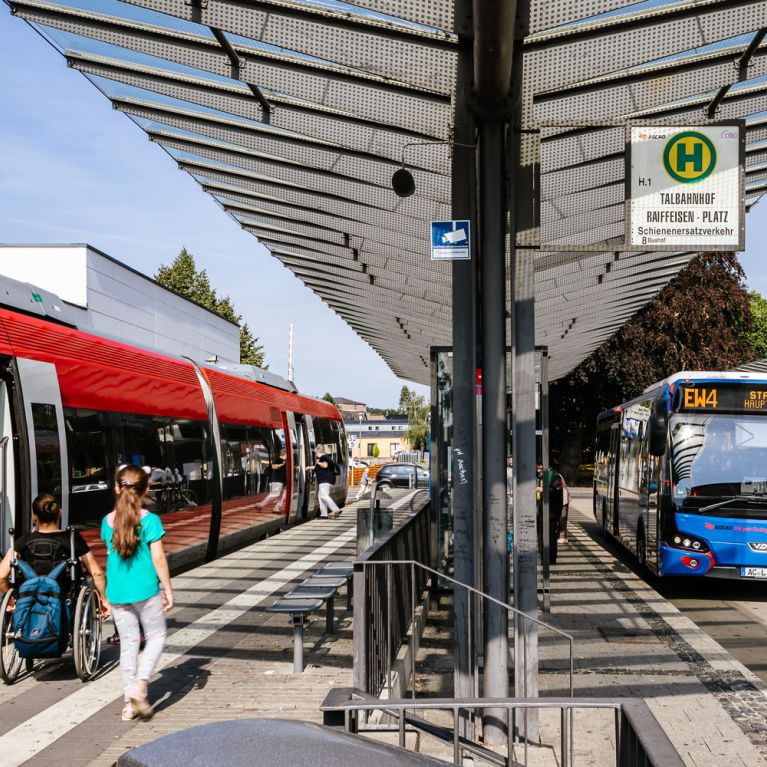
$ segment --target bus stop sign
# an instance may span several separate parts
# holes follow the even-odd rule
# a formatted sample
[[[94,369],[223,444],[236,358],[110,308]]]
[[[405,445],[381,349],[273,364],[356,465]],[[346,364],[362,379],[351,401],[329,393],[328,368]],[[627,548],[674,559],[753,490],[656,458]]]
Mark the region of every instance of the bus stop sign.
[[[701,126],[629,126],[627,130],[628,158],[628,176],[627,225],[630,249],[674,251],[689,251],[744,250],[744,128],[738,123],[720,124]]]

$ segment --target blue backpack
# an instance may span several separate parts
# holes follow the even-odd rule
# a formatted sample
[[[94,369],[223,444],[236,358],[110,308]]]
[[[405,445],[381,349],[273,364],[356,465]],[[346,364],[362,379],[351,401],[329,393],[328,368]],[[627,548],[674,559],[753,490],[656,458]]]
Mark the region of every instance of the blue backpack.
[[[22,658],[56,658],[61,656],[66,649],[69,635],[68,613],[60,585],[56,580],[70,563],[66,561],[59,563],[48,575],[38,575],[28,563],[18,559],[18,565],[25,579],[18,591],[13,617],[12,628],[15,647]]]

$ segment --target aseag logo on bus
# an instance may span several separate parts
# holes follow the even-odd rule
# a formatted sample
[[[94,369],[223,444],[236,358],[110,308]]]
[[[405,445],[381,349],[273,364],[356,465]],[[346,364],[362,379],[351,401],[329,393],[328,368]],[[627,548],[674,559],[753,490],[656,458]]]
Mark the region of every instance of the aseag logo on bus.
[[[713,142],[706,136],[696,131],[686,131],[673,135],[666,145],[663,154],[663,164],[666,171],[673,180],[683,183],[697,183],[707,178],[714,170],[717,160],[717,153]]]

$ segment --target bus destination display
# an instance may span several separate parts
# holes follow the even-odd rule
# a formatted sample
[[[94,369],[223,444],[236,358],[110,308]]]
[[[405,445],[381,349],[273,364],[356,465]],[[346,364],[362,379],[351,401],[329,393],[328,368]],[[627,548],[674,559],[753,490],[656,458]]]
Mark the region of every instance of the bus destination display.
[[[694,385],[684,385],[679,389],[678,409],[683,412],[698,411],[741,413],[760,411],[767,413],[767,384],[744,385],[740,384],[701,384]]]

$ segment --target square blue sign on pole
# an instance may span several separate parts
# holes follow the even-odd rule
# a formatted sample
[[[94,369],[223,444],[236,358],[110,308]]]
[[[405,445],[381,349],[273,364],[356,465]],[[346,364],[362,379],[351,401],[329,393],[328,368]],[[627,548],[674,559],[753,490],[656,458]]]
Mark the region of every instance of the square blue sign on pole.
[[[470,233],[470,220],[454,220],[452,221],[433,221],[431,225],[431,243],[432,249],[431,260],[471,260]]]

